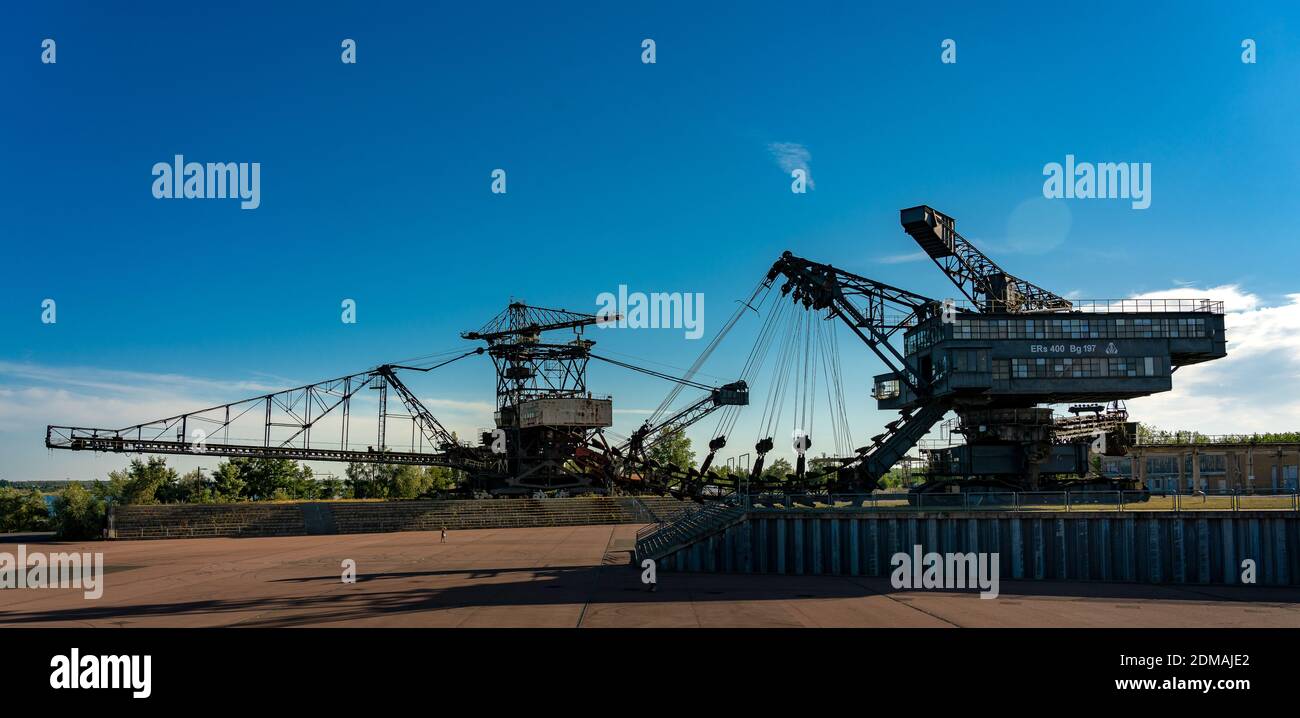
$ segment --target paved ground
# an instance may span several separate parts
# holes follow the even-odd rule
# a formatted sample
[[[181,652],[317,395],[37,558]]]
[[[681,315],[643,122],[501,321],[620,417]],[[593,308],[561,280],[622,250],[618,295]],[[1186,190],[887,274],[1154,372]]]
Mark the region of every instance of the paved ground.
[[[106,568],[104,597],[87,601],[78,589],[0,589],[0,626],[181,626],[675,627],[930,626],[1095,627],[1300,627],[1300,589],[1178,587],[1090,583],[1002,582],[1000,599],[982,600],[974,593],[891,590],[887,579],[683,574],[660,573],[659,590],[651,594],[639,584],[639,571],[626,565],[636,526],[587,526],[551,528],[454,531],[445,546],[433,532],[270,538],[58,543],[27,536],[29,551],[104,551]],[[358,582],[341,583],[342,560],[356,561]],[[16,553],[16,539],[0,535],[0,552]]]

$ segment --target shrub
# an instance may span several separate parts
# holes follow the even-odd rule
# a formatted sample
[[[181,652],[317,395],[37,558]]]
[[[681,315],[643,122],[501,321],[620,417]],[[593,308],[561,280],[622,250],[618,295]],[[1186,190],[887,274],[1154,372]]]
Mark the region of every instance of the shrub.
[[[71,482],[59,495],[55,502],[55,528],[61,538],[79,539],[100,537],[105,524],[106,516],[106,504],[95,497],[77,482]]]
[[[40,491],[33,489],[25,492],[12,488],[0,488],[0,533],[50,530],[51,521],[47,505]]]

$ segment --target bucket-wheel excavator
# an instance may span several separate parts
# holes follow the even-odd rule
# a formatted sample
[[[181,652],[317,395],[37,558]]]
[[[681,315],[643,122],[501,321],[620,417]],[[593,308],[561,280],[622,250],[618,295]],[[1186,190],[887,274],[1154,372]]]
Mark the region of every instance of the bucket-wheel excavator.
[[[382,366],[355,374],[120,429],[48,426],[45,445],[53,449],[450,466],[462,473],[462,490],[510,497],[543,491],[668,493],[702,500],[740,491],[870,491],[950,411],[963,443],[928,450],[929,478],[921,492],[995,488],[1038,489],[1047,484],[1087,485],[1090,453],[1121,453],[1132,428],[1122,401],[1171,389],[1176,368],[1225,356],[1223,305],[1203,299],[1071,301],[1005,271],[958,233],[952,218],[925,205],[900,210],[901,226],[960,292],[962,299],[938,300],[786,252],[772,266],[681,377],[595,354],[582,330],[617,318],[512,303],[483,327],[461,336],[485,345]],[[399,372],[424,372],[486,353],[497,370],[495,428],[467,443],[446,429],[399,377]],[[666,380],[674,387],[648,419],[621,443],[608,440],[613,400],[589,392],[585,370],[591,358]],[[839,335],[847,331],[885,365],[870,389],[878,409],[898,412],[867,444],[857,447],[850,430]],[[697,381],[700,369],[734,328],[749,314],[762,317],[756,338],[736,379],[714,386]],[[656,460],[656,446],[711,417],[717,418],[700,467]],[[752,395],[762,397],[752,464],[718,460]],[[788,427],[795,463],[785,470],[784,448],[769,462]],[[1057,417],[1049,405],[1074,403],[1073,417]],[[354,408],[368,409],[367,425],[357,430]],[[704,394],[672,408],[687,389]],[[551,338],[565,330],[574,333],[567,341]]]

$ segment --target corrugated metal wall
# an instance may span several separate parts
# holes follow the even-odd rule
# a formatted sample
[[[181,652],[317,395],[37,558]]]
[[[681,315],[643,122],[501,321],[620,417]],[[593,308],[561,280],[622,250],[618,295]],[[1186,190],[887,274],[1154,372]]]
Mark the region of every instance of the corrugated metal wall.
[[[1118,513],[1002,513],[973,515],[966,513],[891,514],[837,511],[767,511],[751,513],[747,520],[664,557],[658,564],[663,570],[742,572],[817,575],[889,576],[894,553],[911,553],[917,544],[927,553],[998,553],[1001,579],[1101,580],[1158,583],[1240,584],[1243,559],[1254,559],[1258,585],[1300,585],[1300,519],[1294,512],[1205,512],[1192,515],[1148,512]]]

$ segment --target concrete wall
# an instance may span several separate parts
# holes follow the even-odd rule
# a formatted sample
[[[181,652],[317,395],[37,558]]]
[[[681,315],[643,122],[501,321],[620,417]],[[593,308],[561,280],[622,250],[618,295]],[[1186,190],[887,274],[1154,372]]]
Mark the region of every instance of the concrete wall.
[[[711,571],[819,575],[890,576],[892,556],[920,544],[923,552],[954,553],[979,552],[999,554],[999,570],[1002,579],[1099,580],[1159,583],[1239,584],[1243,559],[1255,560],[1257,585],[1300,585],[1300,517],[1290,511],[1199,512],[1193,515],[1149,512],[1117,513],[1055,512],[1033,513],[966,513],[936,512],[897,514],[840,510],[816,511],[757,511],[721,534],[708,537],[660,559],[660,570]]]
[[[665,497],[618,498],[600,497],[576,497],[563,499],[432,500],[377,502],[328,502],[134,505],[112,507],[110,530],[112,539],[139,539],[202,537],[241,537],[409,531],[437,531],[444,525],[450,530],[632,523],[648,521],[646,510],[663,519],[685,505],[681,502]]]

